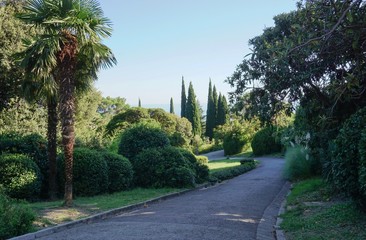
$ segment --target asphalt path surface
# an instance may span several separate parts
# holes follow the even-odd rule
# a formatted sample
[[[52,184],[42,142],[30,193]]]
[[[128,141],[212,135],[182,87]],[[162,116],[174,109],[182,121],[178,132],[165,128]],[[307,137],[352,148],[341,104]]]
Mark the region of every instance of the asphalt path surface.
[[[258,158],[261,162],[259,167],[245,174],[212,187],[197,190],[146,207],[138,210],[88,224],[81,225],[41,238],[58,240],[63,239],[73,240],[90,239],[157,239],[161,240],[170,239],[210,240],[239,239],[256,239],[257,228],[265,210],[270,205],[282,188],[286,181],[282,177],[283,159],[269,158]]]

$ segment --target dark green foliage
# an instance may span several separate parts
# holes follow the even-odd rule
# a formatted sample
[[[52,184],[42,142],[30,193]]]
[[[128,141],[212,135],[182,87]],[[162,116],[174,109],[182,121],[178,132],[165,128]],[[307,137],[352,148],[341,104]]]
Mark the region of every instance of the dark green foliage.
[[[213,130],[215,126],[215,106],[213,96],[211,79],[209,83],[208,96],[207,106],[206,119],[206,130],[205,135],[211,140],[213,137]]]
[[[169,136],[169,140],[171,145],[177,147],[185,147],[183,146],[187,145],[187,141],[186,140],[181,133],[176,132],[174,133],[173,134]]]
[[[23,202],[13,200],[7,197],[7,196],[0,192],[0,239],[6,239],[28,233],[33,230],[33,222],[36,218],[35,213]]]
[[[132,166],[128,159],[117,154],[112,153],[108,152],[102,152],[102,155],[107,164],[108,168],[108,175],[109,183],[108,188],[109,192],[115,192],[125,190],[129,188],[131,186],[133,178],[133,171]]]
[[[193,86],[191,81],[189,87],[188,92],[188,96],[187,103],[185,111],[186,111],[186,118],[190,121],[192,125],[192,129],[193,135],[197,135],[200,136],[202,128],[201,127],[201,122],[200,111],[194,91]]]
[[[156,127],[145,124],[138,124],[126,130],[122,133],[118,153],[128,158],[134,166],[135,156],[145,149],[152,148],[165,147],[169,145],[169,139],[164,131]]]
[[[252,158],[246,158],[241,160],[240,159],[240,164],[253,163],[256,161]]]
[[[210,181],[213,182],[219,181],[220,182],[224,180],[230,179],[234,177],[238,176],[255,168],[257,163],[253,162],[252,163],[248,163],[242,164],[241,165],[225,169],[215,172],[210,175]]]
[[[197,161],[202,164],[207,165],[208,163],[208,158],[205,156],[196,156]]]
[[[255,134],[251,143],[252,150],[254,155],[259,156],[272,153],[280,152],[281,150],[281,146],[276,140],[274,136],[274,132],[273,127],[267,127],[260,130]]]
[[[362,196],[360,193],[359,172],[361,164],[360,163],[361,156],[359,150],[362,130],[366,128],[366,107],[354,113],[348,120],[346,120],[334,142],[334,148],[332,152],[332,165],[333,173],[332,177],[334,186],[339,190],[343,192],[357,200],[362,200]],[[366,203],[366,197],[363,201]]]
[[[229,112],[228,108],[227,101],[224,95],[220,95],[222,94],[220,93],[218,102],[217,119],[216,123],[217,123],[215,127],[219,125],[224,125],[228,120],[228,112]]]
[[[218,140],[222,138],[224,151],[225,155],[230,155],[240,153],[244,150],[248,148],[253,136],[256,131],[258,127],[257,121],[243,121],[233,120],[233,121],[224,125],[218,127],[215,131],[215,138]]]
[[[9,108],[9,104],[12,98],[19,96],[21,91],[21,82],[23,77],[23,73],[13,58],[13,54],[22,49],[22,39],[30,36],[34,34],[34,28],[21,22],[13,16],[22,11],[22,1],[2,0],[0,4],[0,21],[1,25],[0,38],[0,47],[1,51],[0,56],[1,61],[0,62],[0,110]]]
[[[359,142],[359,154],[360,158],[359,175],[360,195],[361,194],[363,199],[366,199],[366,130],[365,128],[362,132],[360,141]]]
[[[13,198],[22,199],[31,199],[38,198],[41,188],[41,179],[42,177],[39,168],[31,158],[25,155],[15,154],[4,154],[0,156],[0,187],[4,189],[5,194]]]
[[[199,183],[206,182],[204,181],[208,180],[209,174],[209,170],[207,165],[203,163],[205,161],[198,161],[197,157],[191,152],[185,149],[179,149],[180,152],[186,160],[190,163],[191,167],[191,168],[194,172],[196,182]]]
[[[99,194],[104,193],[108,191],[108,168],[107,164],[102,155],[97,151],[91,149],[83,148],[74,148],[74,163],[73,172],[74,176],[73,185],[73,191],[76,196],[93,196]],[[62,192],[64,188],[64,173],[65,169],[64,162],[64,157],[62,154],[59,158],[59,173],[60,185]]]
[[[240,153],[245,149],[245,145],[248,143],[241,135],[237,134],[228,134],[224,136],[223,145],[225,155],[232,155]]]
[[[172,114],[176,113],[174,111],[174,107],[173,98],[171,98],[170,101],[170,113]]]
[[[47,141],[43,137],[38,134],[30,134],[25,136],[21,136],[15,133],[10,134],[0,135],[0,152],[7,153],[16,153],[23,154],[27,155],[32,158],[39,168],[41,172],[42,176],[42,183],[41,196],[46,198],[48,190],[48,174],[49,167],[47,153]]]
[[[186,109],[187,99],[185,89],[184,79],[182,75],[182,81],[181,98],[181,118],[186,117]]]
[[[125,111],[114,116],[107,125],[106,128],[106,134],[108,135],[112,135],[119,131],[119,130],[123,130],[130,126],[132,124],[134,124],[140,122],[141,120],[150,118],[150,116],[147,109],[141,108],[130,108]]]
[[[312,161],[309,156],[309,151],[301,146],[296,146],[298,147],[291,147],[287,149],[285,156],[286,163],[285,164],[284,174],[287,179],[292,181],[304,179],[308,178],[314,175],[314,173],[312,170],[312,165],[313,165]]]
[[[182,187],[193,186],[195,182],[194,171],[191,167],[191,164],[185,159],[177,148],[171,147],[166,147],[164,148],[154,148],[146,149],[136,156],[134,162],[135,178],[137,186],[148,187]]]

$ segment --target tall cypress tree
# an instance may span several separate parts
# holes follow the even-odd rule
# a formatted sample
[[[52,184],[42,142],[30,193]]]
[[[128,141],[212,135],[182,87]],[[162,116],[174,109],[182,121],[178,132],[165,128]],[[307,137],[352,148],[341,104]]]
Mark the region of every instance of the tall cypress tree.
[[[138,107],[141,107],[141,99],[139,97],[138,102]]]
[[[194,135],[201,135],[201,122],[199,110],[199,106],[198,106],[192,83],[191,81],[189,87],[188,92],[188,96],[186,108],[186,118],[191,122],[192,126],[192,131]]]
[[[211,80],[211,78],[209,82],[208,97],[207,105],[206,120],[206,128],[205,135],[211,140],[212,140],[213,134],[213,130],[215,123],[215,112],[214,107],[215,109],[214,103]]]
[[[227,102],[225,96],[220,93],[219,96],[218,104],[217,121],[217,125],[224,125],[228,120],[228,107]]]
[[[170,113],[174,114],[174,107],[173,98],[171,98],[170,101]]]
[[[213,104],[214,102],[213,113],[214,111],[213,116],[214,120],[213,121],[213,130],[218,124],[217,125],[217,120],[218,104],[218,96],[217,91],[215,85],[213,87]]]
[[[186,117],[186,111],[187,99],[185,89],[184,78],[182,75],[182,82],[181,99],[181,117]]]

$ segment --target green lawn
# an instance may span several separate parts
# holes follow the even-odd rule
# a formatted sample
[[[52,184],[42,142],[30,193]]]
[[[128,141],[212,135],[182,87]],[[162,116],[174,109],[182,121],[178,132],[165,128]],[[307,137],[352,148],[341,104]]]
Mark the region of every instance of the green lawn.
[[[354,203],[349,201],[335,200],[331,199],[329,192],[325,183],[320,179],[311,179],[295,184],[293,189],[287,200],[287,211],[282,216],[284,220],[280,227],[285,231],[286,238],[289,240],[306,240],[335,239],[359,240],[366,239],[366,215],[357,208]]]
[[[208,163],[208,167],[209,167],[211,173],[214,172],[215,172],[228,168],[238,166],[240,165],[240,159],[224,159],[220,160],[211,161]]]
[[[169,188],[153,189],[147,189],[137,188],[132,190],[109,194],[90,197],[82,197],[74,199],[74,205],[72,208],[62,207],[63,200],[48,202],[37,202],[28,204],[38,214],[38,218],[35,224],[38,229],[78,219],[104,211],[137,203],[143,202],[147,200],[168,194],[184,190],[184,189]]]

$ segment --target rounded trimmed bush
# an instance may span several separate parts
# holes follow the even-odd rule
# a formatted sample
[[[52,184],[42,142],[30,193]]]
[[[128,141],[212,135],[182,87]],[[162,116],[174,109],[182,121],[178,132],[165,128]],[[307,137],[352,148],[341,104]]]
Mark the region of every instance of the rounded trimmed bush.
[[[267,127],[260,130],[255,134],[251,143],[252,150],[254,155],[259,156],[272,153],[279,152],[281,151],[281,145],[277,142],[276,141],[274,136],[273,135],[273,128],[271,127]]]
[[[31,157],[33,161],[37,164],[41,172],[42,176],[41,196],[46,198],[48,191],[48,184],[47,180],[48,180],[49,165],[47,153],[47,140],[40,135],[35,133],[24,136],[19,135],[14,133],[15,134],[8,134],[0,136],[0,152],[8,153],[25,154]]]
[[[128,189],[131,185],[133,180],[133,171],[132,166],[129,160],[126,158],[120,155],[113,153],[107,152],[103,152],[102,154],[107,164],[108,168],[108,175],[109,183],[108,188],[109,192],[115,192],[124,190]]]
[[[73,181],[73,191],[76,196],[91,196],[107,192],[108,190],[108,168],[107,164],[102,155],[97,151],[91,149],[85,148],[74,148],[74,159],[73,172],[74,176]],[[64,157],[62,154],[59,158],[59,173],[60,185],[63,191],[65,182],[64,177],[65,165],[64,161]]]
[[[223,143],[224,154],[227,155],[233,155],[239,153],[241,153],[245,148],[245,144],[246,146],[247,142],[241,135],[237,134],[233,133],[235,134],[228,134],[224,136]]]
[[[183,156],[191,165],[191,167],[194,172],[195,180],[197,183],[201,183],[206,181],[207,179],[208,181],[209,174],[209,170],[207,165],[202,163],[198,161],[196,156],[191,152],[185,149],[179,149],[179,150]],[[203,156],[202,157],[206,158],[207,162],[209,162],[208,161],[207,157]]]
[[[134,167],[136,180],[136,184],[143,187],[175,187],[192,186],[195,182],[193,170],[190,163],[185,159],[177,148],[173,147],[166,147],[164,148],[151,148],[143,151],[135,157],[135,163]]]
[[[143,149],[165,147],[170,145],[168,137],[165,132],[161,129],[153,126],[149,126],[148,124],[138,124],[126,130],[122,133],[119,148],[118,153],[128,158],[134,166],[135,156],[138,155]]]
[[[196,160],[200,163],[206,165],[208,164],[208,157],[204,156],[196,156]]]
[[[41,188],[41,174],[39,168],[31,158],[25,155],[15,154],[4,154],[0,156],[0,185],[4,190],[5,194],[13,198],[22,199],[30,199],[39,197],[39,195]]]

